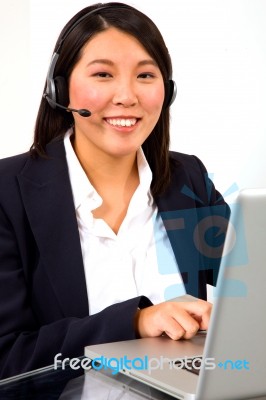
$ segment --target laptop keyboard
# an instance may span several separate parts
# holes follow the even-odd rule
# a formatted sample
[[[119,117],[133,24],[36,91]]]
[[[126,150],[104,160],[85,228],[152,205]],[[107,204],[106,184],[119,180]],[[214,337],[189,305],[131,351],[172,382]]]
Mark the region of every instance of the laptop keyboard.
[[[185,363],[179,360],[174,362],[174,364],[180,366],[181,368],[186,370],[197,375],[199,375],[200,370],[202,361],[202,357],[195,357],[197,358],[186,359],[186,361]]]

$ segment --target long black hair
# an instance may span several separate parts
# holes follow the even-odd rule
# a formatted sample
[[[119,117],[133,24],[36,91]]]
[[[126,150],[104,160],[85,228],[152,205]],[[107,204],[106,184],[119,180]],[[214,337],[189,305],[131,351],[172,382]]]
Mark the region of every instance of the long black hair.
[[[67,83],[74,68],[81,56],[84,45],[94,36],[110,27],[114,27],[131,35],[137,39],[156,62],[162,74],[165,86],[172,75],[172,65],[168,50],[160,32],[151,19],[137,9],[122,3],[99,3],[85,8],[76,14],[64,27],[55,46],[55,52],[60,45],[60,54],[55,67],[54,76],[63,76]],[[159,120],[151,133],[142,146],[144,152],[153,174],[153,179],[151,185],[151,190],[154,197],[162,193],[168,185],[170,177],[169,145],[170,141],[169,126],[169,107],[163,107]],[[56,138],[62,137],[74,122],[72,113],[66,112],[57,107],[55,109],[50,106],[45,98],[42,98],[37,116],[34,135],[34,140],[31,150],[32,154],[46,156],[46,145]],[[99,8],[101,8],[91,14],[87,14]]]

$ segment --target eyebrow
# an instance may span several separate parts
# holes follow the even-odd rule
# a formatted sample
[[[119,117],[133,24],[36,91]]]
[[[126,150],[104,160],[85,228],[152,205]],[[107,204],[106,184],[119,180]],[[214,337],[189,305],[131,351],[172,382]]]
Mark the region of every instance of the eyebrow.
[[[114,62],[108,59],[97,59],[92,61],[87,64],[87,67],[96,64],[104,64],[112,66],[115,64]],[[158,66],[156,62],[152,59],[145,59],[140,61],[136,64],[139,66],[152,65],[158,68]]]

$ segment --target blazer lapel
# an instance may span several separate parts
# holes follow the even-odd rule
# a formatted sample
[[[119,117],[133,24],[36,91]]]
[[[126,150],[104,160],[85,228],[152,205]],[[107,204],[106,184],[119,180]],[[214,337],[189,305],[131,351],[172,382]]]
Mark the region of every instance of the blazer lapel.
[[[29,159],[18,178],[24,205],[40,254],[40,261],[45,267],[52,286],[63,312],[67,316],[74,316],[81,317],[88,314],[88,303],[84,270],[77,223],[68,172],[63,142],[59,141],[48,145],[48,158]]]

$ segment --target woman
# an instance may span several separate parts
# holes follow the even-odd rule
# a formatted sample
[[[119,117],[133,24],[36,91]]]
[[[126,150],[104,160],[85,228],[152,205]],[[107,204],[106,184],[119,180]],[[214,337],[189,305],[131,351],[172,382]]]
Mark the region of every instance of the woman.
[[[72,18],[63,30],[56,44],[37,118],[34,142],[30,153],[2,160],[0,164],[0,265],[1,295],[0,310],[1,324],[0,328],[1,378],[6,377],[53,363],[55,354],[62,353],[62,358],[81,356],[85,345],[166,334],[174,340],[181,338],[189,339],[200,329],[207,329],[211,306],[206,300],[206,283],[215,284],[219,263],[215,235],[209,239],[209,247],[215,254],[200,252],[202,233],[196,228],[199,220],[215,220],[215,215],[227,219],[229,209],[210,181],[206,179],[206,169],[196,157],[177,153],[169,153],[169,106],[174,99],[174,84],[171,78],[171,61],[160,32],[150,19],[130,6],[119,3],[108,3],[87,7]],[[179,303],[164,300],[187,293],[196,296],[199,300]]]

